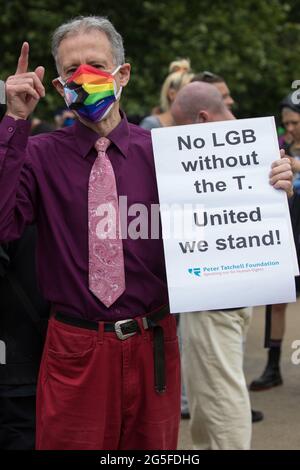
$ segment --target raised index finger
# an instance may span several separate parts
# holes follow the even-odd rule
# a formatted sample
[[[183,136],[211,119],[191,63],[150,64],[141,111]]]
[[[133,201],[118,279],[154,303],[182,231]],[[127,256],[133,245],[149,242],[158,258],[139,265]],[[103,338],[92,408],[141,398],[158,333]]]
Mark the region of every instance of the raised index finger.
[[[20,55],[18,61],[18,65],[16,70],[16,74],[26,73],[28,69],[29,48],[29,46],[28,42],[24,42],[22,46]]]

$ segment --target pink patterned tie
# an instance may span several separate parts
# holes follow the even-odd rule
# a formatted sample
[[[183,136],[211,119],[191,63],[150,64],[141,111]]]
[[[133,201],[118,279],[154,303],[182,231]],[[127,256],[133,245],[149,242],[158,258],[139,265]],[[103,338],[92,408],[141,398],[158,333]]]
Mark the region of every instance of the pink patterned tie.
[[[122,240],[120,236],[120,226],[118,206],[118,198],[114,171],[106,151],[111,142],[105,137],[101,137],[96,141],[95,145],[98,155],[93,165],[89,179],[88,198],[89,240],[89,288],[100,301],[108,307],[113,304],[116,300],[125,290],[125,283],[124,262]]]

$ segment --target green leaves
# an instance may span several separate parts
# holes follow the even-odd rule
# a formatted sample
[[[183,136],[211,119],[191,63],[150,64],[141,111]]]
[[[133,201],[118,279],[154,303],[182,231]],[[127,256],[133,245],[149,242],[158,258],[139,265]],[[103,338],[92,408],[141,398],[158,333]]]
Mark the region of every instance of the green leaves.
[[[159,1],[125,0],[114,5],[109,0],[73,0],[69,3],[58,0],[0,0],[1,13],[0,20],[1,41],[0,48],[0,75],[2,79],[14,72],[20,47],[24,40],[29,40],[31,47],[31,69],[41,64],[46,67],[46,83],[47,95],[38,108],[38,114],[50,119],[54,109],[64,104],[52,87],[51,80],[57,75],[50,51],[51,34],[56,27],[74,16],[93,14],[107,16],[121,33],[124,39],[127,58],[132,63],[132,78],[123,95],[122,102],[127,113],[145,115],[158,103],[161,84],[168,72],[168,64],[177,57],[190,57],[193,71],[209,70],[224,76],[239,107],[236,111],[239,117],[275,114],[280,100],[289,92],[292,81],[300,78],[300,24],[300,15],[297,1],[263,0],[234,0],[227,2],[216,0],[163,0]]]

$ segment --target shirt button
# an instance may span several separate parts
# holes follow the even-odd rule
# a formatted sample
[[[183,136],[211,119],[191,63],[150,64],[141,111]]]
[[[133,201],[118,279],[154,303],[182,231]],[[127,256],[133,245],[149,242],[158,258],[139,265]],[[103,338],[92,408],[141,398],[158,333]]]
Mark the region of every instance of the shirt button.
[[[8,126],[8,132],[12,133],[14,130],[14,128],[10,126],[9,128]]]

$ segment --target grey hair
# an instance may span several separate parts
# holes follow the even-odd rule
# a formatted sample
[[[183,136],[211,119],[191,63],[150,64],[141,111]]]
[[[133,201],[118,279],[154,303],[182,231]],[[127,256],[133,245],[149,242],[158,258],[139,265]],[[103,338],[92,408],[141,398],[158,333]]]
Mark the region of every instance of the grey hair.
[[[81,32],[87,32],[91,30],[98,30],[106,34],[110,42],[113,56],[116,65],[122,65],[125,61],[125,54],[122,36],[118,33],[113,25],[106,17],[94,16],[79,16],[59,26],[54,32],[52,38],[52,54],[57,65],[58,48],[63,39],[71,35],[75,35]]]

